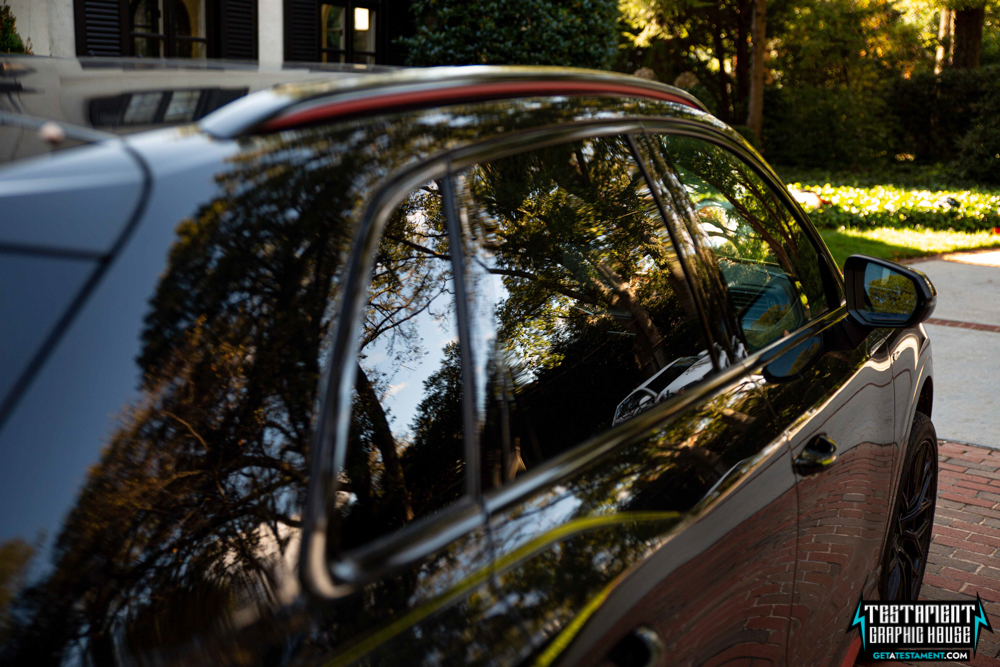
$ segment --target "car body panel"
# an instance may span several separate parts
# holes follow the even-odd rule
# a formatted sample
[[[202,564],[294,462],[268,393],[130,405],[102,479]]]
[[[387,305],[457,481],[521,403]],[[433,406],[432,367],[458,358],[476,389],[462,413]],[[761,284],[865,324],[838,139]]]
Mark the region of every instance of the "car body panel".
[[[870,357],[866,345],[854,350],[832,350],[807,344],[814,337],[832,336],[829,329],[804,332],[805,345],[789,343],[784,354],[776,353],[771,364],[782,364],[784,355],[812,354],[819,356],[797,378],[766,381],[762,387],[780,425],[787,430],[793,460],[818,436],[823,434],[837,444],[838,459],[832,466],[815,474],[799,475],[797,486],[800,506],[798,555],[789,662],[825,660],[836,665],[850,646],[851,637],[826,631],[831,627],[847,627],[852,608],[861,592],[869,592],[878,579],[881,549],[891,509],[892,472],[898,452],[893,427],[894,400],[889,357],[883,348]],[[870,335],[876,341],[885,334],[877,331]]]
[[[600,469],[626,472],[611,498],[575,493],[583,499],[576,512],[587,509],[635,524],[626,534],[606,535],[595,529],[555,552],[542,553],[498,573],[499,586],[524,600],[518,608],[534,643],[552,642],[538,654],[540,663],[559,657],[559,664],[600,664],[621,640],[640,627],[658,635],[672,665],[763,658],[782,665],[787,645],[788,608],[791,602],[795,560],[796,511],[795,482],[784,437],[774,432],[766,404],[753,378],[735,376],[694,409],[619,452],[611,465]],[[571,574],[574,583],[565,587],[573,595],[546,590],[527,575],[538,568]],[[493,515],[494,536],[520,529],[531,535],[527,520],[518,521],[518,507]],[[665,510],[678,512],[680,523],[643,533],[641,515]],[[583,471],[562,489],[592,489],[589,475]],[[715,428],[698,430],[697,422],[711,418]],[[564,656],[552,649],[570,644]]]
[[[0,206],[5,211],[0,223],[0,244],[17,247],[57,249],[79,251],[96,259],[110,252],[120,235],[137,212],[142,201],[147,180],[141,166],[120,141],[111,140],[80,147],[60,155],[58,161],[41,157],[19,162],[16,166],[0,170]]]

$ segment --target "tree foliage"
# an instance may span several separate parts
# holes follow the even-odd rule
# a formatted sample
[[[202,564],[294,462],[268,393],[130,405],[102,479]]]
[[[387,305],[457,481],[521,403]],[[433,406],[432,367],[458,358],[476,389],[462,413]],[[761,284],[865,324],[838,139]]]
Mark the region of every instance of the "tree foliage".
[[[457,0],[416,0],[411,8],[417,20],[416,35],[402,40],[409,50],[408,62],[412,65],[547,65],[605,69],[610,65],[616,45],[617,4],[615,0],[572,0],[568,2],[553,0],[484,0],[480,2]]]
[[[16,20],[11,9],[5,1],[0,6],[0,53],[25,54],[32,54],[30,43],[26,44],[19,35],[16,28]]]

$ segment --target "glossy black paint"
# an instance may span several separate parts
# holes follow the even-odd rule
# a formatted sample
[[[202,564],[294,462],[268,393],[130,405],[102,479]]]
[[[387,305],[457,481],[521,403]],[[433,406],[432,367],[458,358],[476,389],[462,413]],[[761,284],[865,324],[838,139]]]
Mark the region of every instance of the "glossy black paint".
[[[14,396],[0,431],[0,550],[9,559],[22,544],[35,550],[16,598],[0,615],[0,657],[13,664],[554,664],[597,664],[639,628],[663,643],[662,662],[698,664],[757,657],[779,664],[838,664],[851,642],[841,617],[862,591],[869,595],[879,580],[880,557],[914,411],[931,373],[929,344],[922,328],[872,331],[853,349],[835,332],[847,317],[839,274],[814,230],[768,168],[734,132],[694,108],[651,100],[599,97],[536,97],[446,105],[264,134],[211,135],[193,126],[144,134],[6,168],[12,182],[47,169],[73,180],[87,151],[124,156],[123,187],[150,182],[146,195],[108,203],[140,214],[127,238],[121,212],[88,226],[99,206],[73,208],[70,187],[54,189],[68,205],[45,223],[82,219],[83,238],[47,233],[32,245],[100,252],[94,259],[37,257],[20,248],[0,248],[1,273],[44,272],[52,281],[51,312],[31,315],[10,363],[17,368],[37,357],[37,368]],[[476,376],[466,374],[462,418],[468,485],[457,503],[359,549],[340,548],[333,521],[350,430],[365,298],[389,219],[414,187],[439,182],[452,249],[461,244],[456,179],[477,165],[593,137],[617,141],[649,190],[650,214],[665,224],[715,363],[701,383],[621,424],[595,435],[494,490],[480,486]],[[698,138],[737,155],[781,197],[814,248],[828,309],[805,326],[724,368],[714,344],[730,340],[717,274],[649,142],[659,133]],[[475,292],[458,283],[458,343],[464,371],[476,365]],[[792,462],[819,434],[838,443],[838,461],[817,475],[797,475]],[[30,342],[43,338],[61,315],[66,324],[40,356]],[[83,268],[60,283],[50,261]],[[31,311],[16,300],[10,307],[27,320]],[[79,282],[97,276],[85,294]]]

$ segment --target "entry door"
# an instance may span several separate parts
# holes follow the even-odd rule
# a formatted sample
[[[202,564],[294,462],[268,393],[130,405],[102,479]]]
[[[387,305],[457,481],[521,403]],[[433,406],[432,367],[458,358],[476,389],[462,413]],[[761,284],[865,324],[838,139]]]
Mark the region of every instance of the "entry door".
[[[698,664],[748,659],[784,663],[796,548],[796,497],[787,446],[757,385],[760,379],[745,373],[738,353],[707,338],[699,306],[654,197],[625,138],[612,136],[564,144],[471,165],[456,175],[457,208],[465,233],[463,258],[472,313],[481,477],[494,552],[496,604],[479,627],[499,639],[490,648],[498,663],[597,665],[612,655],[619,664],[647,664],[629,645],[646,642],[664,645],[660,664]]]
[[[896,454],[893,429],[894,401],[890,360],[876,332],[856,350],[827,351],[836,332],[834,325],[783,350],[772,364],[781,370],[791,368],[802,354],[815,356],[805,363],[815,364],[795,378],[785,380],[765,372],[764,390],[790,440],[793,460],[801,460],[836,447],[836,462],[810,469],[800,466],[796,473],[800,507],[798,553],[790,651],[790,663],[839,664],[853,637],[846,632],[860,595],[873,596],[880,568],[879,557],[891,506],[892,476]]]
[[[745,369],[755,378],[772,412],[774,430],[787,438],[798,493],[799,515],[789,654],[789,664],[838,663],[851,643],[846,630],[860,594],[876,583],[880,548],[887,521],[894,456],[893,397],[890,360],[880,346],[886,332],[874,332],[858,349],[844,343],[836,328],[847,315],[827,255],[793,213],[786,194],[752,165],[751,159],[694,137],[651,136],[651,152],[667,183],[675,183],[674,197],[691,234],[691,242],[705,267],[707,291],[721,296],[710,303],[724,306],[710,313],[711,322],[746,356]]]

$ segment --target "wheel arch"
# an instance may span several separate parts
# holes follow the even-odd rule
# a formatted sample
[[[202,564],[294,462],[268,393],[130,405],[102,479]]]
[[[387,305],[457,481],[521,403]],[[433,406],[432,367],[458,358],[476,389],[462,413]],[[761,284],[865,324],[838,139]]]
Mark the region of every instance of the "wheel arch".
[[[916,406],[916,410],[932,418],[933,396],[933,379],[929,375],[924,381],[919,392]]]

